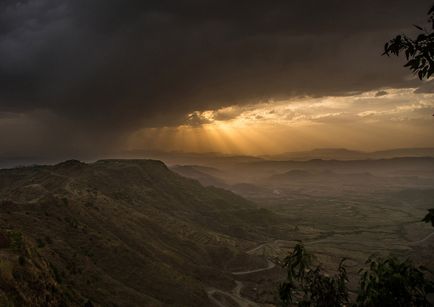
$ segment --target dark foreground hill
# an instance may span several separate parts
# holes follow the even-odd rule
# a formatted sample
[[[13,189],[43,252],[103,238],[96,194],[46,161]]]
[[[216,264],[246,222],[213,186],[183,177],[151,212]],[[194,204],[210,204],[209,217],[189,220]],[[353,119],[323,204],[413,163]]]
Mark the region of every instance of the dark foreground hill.
[[[211,306],[205,291],[207,287],[230,289],[234,286],[230,270],[257,265],[263,260],[240,252],[255,242],[266,239],[272,230],[269,226],[281,222],[280,218],[263,209],[256,209],[252,203],[230,192],[212,187],[205,188],[196,181],[182,177],[170,171],[162,162],[149,160],[103,160],[88,165],[74,160],[51,166],[38,166],[5,170],[0,170],[0,306],[15,306],[112,306]]]

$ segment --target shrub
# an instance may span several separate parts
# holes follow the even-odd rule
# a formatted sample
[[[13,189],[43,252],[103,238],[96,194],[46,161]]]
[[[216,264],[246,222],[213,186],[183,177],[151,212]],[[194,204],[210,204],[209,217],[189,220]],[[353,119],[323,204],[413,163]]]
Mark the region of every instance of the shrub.
[[[7,231],[10,242],[10,247],[16,250],[21,250],[23,246],[23,242],[22,233],[15,231],[10,230],[8,232]]]
[[[291,254],[284,259],[283,265],[287,270],[287,278],[280,286],[279,291],[279,295],[282,301],[283,305],[287,306],[293,304],[298,304],[298,306],[343,306],[348,303],[347,274],[344,264],[345,258],[339,263],[337,276],[329,276],[324,273],[319,265],[312,269],[313,256],[306,251],[302,243],[298,243],[294,248]]]
[[[427,299],[427,295],[434,292],[434,283],[432,279],[428,279],[427,275],[433,275],[427,269],[421,266],[417,267],[409,259],[401,261],[395,257],[380,258],[370,257],[366,263],[366,268],[359,271],[360,279],[358,293],[354,306],[367,307],[381,306],[386,307],[402,307],[431,306]],[[324,307],[329,306],[350,306],[347,284],[348,280],[344,264],[345,258],[341,261],[337,269],[337,275],[329,276],[322,271],[320,265],[313,267],[312,262],[313,256],[306,251],[302,243],[298,243],[293,250],[283,261],[282,267],[286,268],[287,274],[286,280],[279,286],[279,295],[283,306],[295,305]]]
[[[432,306],[426,299],[427,294],[434,291],[434,283],[428,280],[424,273],[428,271],[423,267],[416,267],[409,259],[402,261],[394,257],[386,258],[369,258],[365,264],[369,267],[360,271],[361,275],[359,294],[357,300],[358,306],[400,306],[404,307],[417,306]]]

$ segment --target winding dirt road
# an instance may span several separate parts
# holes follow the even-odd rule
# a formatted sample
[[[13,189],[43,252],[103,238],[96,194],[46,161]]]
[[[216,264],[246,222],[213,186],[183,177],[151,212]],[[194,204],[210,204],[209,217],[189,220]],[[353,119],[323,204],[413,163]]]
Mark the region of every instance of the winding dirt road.
[[[215,298],[215,294],[218,293],[225,295],[231,298],[241,307],[260,307],[260,305],[248,299],[241,296],[241,290],[244,286],[243,282],[237,280],[235,281],[236,285],[235,288],[230,292],[225,291],[214,288],[210,288],[207,290],[207,294],[210,300],[220,307],[228,307],[222,303],[222,302]],[[267,259],[267,266],[263,268],[249,270],[243,271],[232,272],[232,274],[237,276],[250,274],[270,270],[272,269],[277,265],[271,261]],[[270,242],[266,242],[251,250],[247,251],[248,254],[251,254],[258,250]]]
[[[420,240],[409,243],[409,245],[414,246],[412,245],[417,245],[426,241],[432,237],[433,235],[434,237],[434,232],[429,234],[426,237]]]
[[[276,265],[275,263],[269,260],[267,260],[267,267],[263,268],[256,269],[244,271],[234,272],[231,273],[234,275],[243,275],[260,272],[263,271],[269,270],[275,267]]]

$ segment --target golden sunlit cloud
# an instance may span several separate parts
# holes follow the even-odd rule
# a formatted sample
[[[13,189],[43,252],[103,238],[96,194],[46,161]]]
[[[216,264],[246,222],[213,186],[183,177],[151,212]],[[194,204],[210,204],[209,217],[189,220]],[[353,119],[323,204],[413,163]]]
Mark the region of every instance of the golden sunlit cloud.
[[[253,154],[258,155],[279,153],[287,151],[302,150],[323,147],[343,147],[362,150],[373,150],[397,147],[411,147],[434,146],[434,120],[431,115],[434,111],[434,94],[415,94],[413,89],[388,89],[378,92],[367,92],[351,96],[339,97],[303,98],[280,101],[270,101],[241,106],[234,106],[213,110],[195,111],[187,115],[185,124],[175,127],[143,129],[131,136],[128,141],[129,149],[166,150],[193,152],[219,152],[231,154]]]

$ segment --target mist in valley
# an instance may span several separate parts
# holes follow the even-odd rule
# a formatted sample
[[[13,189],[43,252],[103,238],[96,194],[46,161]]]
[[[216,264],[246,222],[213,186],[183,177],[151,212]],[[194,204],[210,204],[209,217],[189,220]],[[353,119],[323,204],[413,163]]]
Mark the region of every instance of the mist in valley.
[[[400,157],[397,149],[395,158],[392,152],[384,159],[346,160],[337,160],[330,156],[332,150],[327,150],[328,157],[310,160],[310,155],[296,161],[257,159],[249,157],[233,157],[209,158],[205,155],[198,159],[181,160],[185,162],[199,161],[199,165],[173,165],[170,169],[184,176],[196,179],[204,185],[216,186],[230,190],[252,201],[260,208],[265,208],[289,219],[288,225],[270,225],[270,227],[286,227],[281,237],[271,237],[265,242],[261,242],[260,248],[255,249],[253,253],[272,259],[283,259],[299,240],[310,250],[330,273],[335,271],[341,259],[346,258],[352,275],[352,288],[356,288],[357,274],[371,255],[379,256],[394,255],[404,258],[408,257],[433,268],[432,252],[434,245],[434,234],[431,226],[421,222],[428,209],[432,207],[434,196],[434,158],[425,156],[413,157]],[[261,276],[255,276],[254,280],[246,290],[257,299],[263,297],[261,290],[272,288]],[[339,157],[340,150],[336,150],[335,157]]]

